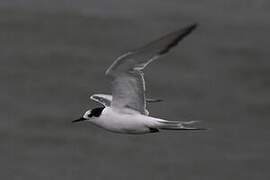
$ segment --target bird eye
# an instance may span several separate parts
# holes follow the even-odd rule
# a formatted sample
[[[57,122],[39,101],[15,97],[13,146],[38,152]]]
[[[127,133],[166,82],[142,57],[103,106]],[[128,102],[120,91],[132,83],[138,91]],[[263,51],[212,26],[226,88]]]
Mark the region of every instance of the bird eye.
[[[87,115],[90,119],[92,116],[92,114],[90,113]]]

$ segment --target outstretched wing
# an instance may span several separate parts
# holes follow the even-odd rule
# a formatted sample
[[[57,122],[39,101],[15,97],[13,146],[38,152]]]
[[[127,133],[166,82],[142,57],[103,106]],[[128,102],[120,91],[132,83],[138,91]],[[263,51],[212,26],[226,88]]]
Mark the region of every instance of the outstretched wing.
[[[105,106],[106,107],[112,106],[111,105],[112,97],[111,95],[103,94],[95,94],[90,97],[90,98],[95,101]]]
[[[166,35],[157,40],[156,40],[137,50],[129,52],[123,55],[116,59],[110,67],[106,70],[106,75],[110,77],[112,81],[112,97],[113,95],[112,103],[112,107],[117,109],[126,108],[130,108],[144,114],[146,109],[145,96],[145,83],[142,71],[148,64],[162,55],[167,53],[173,47],[177,45],[179,41],[189,34],[197,27],[196,23],[179,30]]]

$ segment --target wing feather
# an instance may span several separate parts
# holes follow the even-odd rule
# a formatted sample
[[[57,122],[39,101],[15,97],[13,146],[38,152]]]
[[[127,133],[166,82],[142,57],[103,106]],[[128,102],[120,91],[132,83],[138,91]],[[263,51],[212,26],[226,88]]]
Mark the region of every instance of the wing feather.
[[[90,98],[95,101],[105,106],[106,107],[112,106],[111,105],[112,97],[111,95],[103,94],[93,94]]]

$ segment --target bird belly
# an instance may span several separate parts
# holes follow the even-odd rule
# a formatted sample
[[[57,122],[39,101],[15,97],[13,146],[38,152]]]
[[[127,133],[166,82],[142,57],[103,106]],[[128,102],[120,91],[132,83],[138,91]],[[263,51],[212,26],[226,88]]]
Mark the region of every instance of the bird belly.
[[[147,128],[144,124],[140,122],[134,121],[134,119],[128,119],[126,118],[124,119],[120,117],[117,117],[117,119],[115,118],[109,118],[107,119],[105,118],[95,123],[99,126],[107,130],[120,133],[137,134],[149,133],[149,128]]]
[[[94,123],[98,126],[110,131],[119,133],[134,134],[143,134],[148,133],[153,131],[147,127],[145,120],[142,115],[138,114],[123,114],[111,111],[106,113],[105,113],[97,120]]]

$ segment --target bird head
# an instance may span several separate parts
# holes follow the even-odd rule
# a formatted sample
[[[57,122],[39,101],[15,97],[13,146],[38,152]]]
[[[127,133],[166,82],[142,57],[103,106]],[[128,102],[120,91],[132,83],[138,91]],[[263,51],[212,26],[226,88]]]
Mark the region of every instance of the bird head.
[[[83,121],[90,121],[98,117],[100,117],[100,115],[101,115],[104,108],[105,107],[99,107],[97,108],[91,109],[86,111],[84,115],[80,118],[72,121],[73,123]]]

